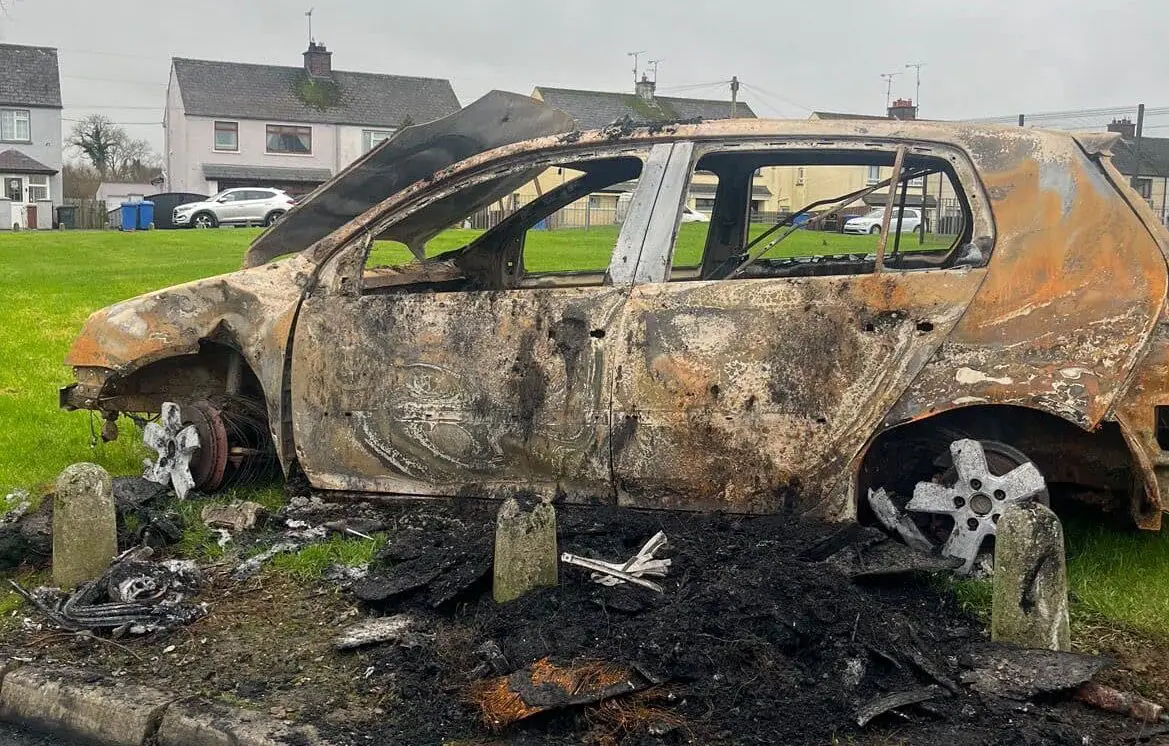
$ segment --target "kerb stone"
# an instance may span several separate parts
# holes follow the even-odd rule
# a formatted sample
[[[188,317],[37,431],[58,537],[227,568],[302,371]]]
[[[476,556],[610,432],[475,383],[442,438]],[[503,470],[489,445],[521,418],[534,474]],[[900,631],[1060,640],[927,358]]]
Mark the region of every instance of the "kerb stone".
[[[54,583],[63,588],[73,588],[102,574],[117,554],[116,510],[110,475],[98,465],[81,462],[66,468],[58,478],[53,502],[52,567]]]
[[[493,595],[496,603],[507,603],[536,588],[558,585],[558,557],[555,508],[549,503],[542,502],[529,512],[523,510],[516,499],[510,498],[503,503],[498,514],[495,546]]]
[[[997,524],[991,631],[992,640],[1028,648],[1067,651],[1070,647],[1066,558],[1062,525],[1051,509],[1037,502],[1007,507]]]

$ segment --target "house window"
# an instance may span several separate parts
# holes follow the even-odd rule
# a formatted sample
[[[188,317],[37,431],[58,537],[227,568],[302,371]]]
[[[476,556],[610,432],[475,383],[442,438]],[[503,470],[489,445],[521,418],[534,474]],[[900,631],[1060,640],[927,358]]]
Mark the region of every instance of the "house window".
[[[27,142],[31,141],[30,120],[30,112],[26,109],[0,109],[0,140],[6,141]]]
[[[3,182],[4,187],[3,196],[15,202],[24,202],[23,180],[19,177],[6,177]]]
[[[363,152],[368,152],[379,145],[386,140],[391,138],[395,134],[395,130],[363,130]]]
[[[867,184],[875,184],[881,181],[881,167],[876,165],[869,165],[867,173]]]
[[[1146,178],[1134,177],[1132,180],[1132,186],[1140,195],[1144,200],[1150,200],[1152,196],[1152,179]]]
[[[238,132],[238,122],[216,121],[214,124],[214,150],[219,151],[228,151],[237,152],[239,149]]]
[[[267,125],[266,149],[268,153],[287,154],[312,154],[312,131],[311,127],[283,125]]]
[[[50,196],[48,176],[42,175],[31,175],[27,178],[29,183],[28,190],[28,196],[29,202],[34,202],[40,200],[49,200]]]

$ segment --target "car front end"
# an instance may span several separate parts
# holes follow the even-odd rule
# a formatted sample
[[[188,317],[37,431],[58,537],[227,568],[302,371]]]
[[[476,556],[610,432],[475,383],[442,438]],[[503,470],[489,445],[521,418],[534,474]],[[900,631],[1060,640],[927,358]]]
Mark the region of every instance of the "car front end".
[[[190,225],[192,217],[200,207],[207,207],[209,203],[201,202],[189,203],[180,205],[174,208],[172,215],[173,223],[177,226],[184,227]]]
[[[847,234],[865,234],[869,233],[873,226],[878,223],[868,218],[850,218],[844,223],[843,232]]]

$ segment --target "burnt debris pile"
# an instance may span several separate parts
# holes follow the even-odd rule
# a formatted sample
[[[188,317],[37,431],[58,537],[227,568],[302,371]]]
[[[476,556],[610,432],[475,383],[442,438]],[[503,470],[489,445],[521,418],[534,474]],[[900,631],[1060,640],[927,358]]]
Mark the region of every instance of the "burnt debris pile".
[[[561,565],[559,586],[539,589],[501,606],[491,596],[490,571],[494,513],[459,505],[406,508],[391,520],[390,542],[353,590],[374,616],[394,617],[361,653],[372,664],[368,684],[398,691],[399,700],[378,727],[385,742],[434,742],[499,734],[510,743],[773,743],[796,744],[857,743],[1082,744],[1086,735],[1101,743],[1138,727],[1131,721],[1101,714],[1073,701],[1077,690],[1107,662],[1074,654],[1016,650],[988,643],[983,625],[959,609],[926,575],[946,564],[896,544],[876,530],[798,523],[787,517],[746,518],[638,513],[611,509],[559,510],[559,545],[563,552],[618,563],[637,557],[649,538],[663,531],[669,542],[655,557],[670,560],[666,577],[654,577],[662,592],[629,583],[612,583],[578,566]]]

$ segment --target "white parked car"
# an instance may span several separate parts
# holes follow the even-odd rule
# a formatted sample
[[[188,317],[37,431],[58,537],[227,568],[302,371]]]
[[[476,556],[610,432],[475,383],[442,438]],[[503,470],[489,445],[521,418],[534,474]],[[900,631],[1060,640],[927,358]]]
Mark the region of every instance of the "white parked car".
[[[706,223],[710,221],[710,218],[705,214],[688,206],[684,206],[682,214],[682,223],[695,222]]]
[[[884,208],[877,208],[863,216],[850,218],[845,223],[843,232],[847,234],[880,234],[885,212]],[[921,228],[921,219],[920,210],[913,208],[906,208],[903,212],[901,227],[901,233],[915,233]],[[896,231],[898,215],[895,211],[890,220],[890,229]]]
[[[253,188],[249,187],[224,190],[203,201],[178,205],[173,212],[173,222],[178,227],[213,228],[223,224],[256,224],[271,225],[286,213],[295,203],[295,199],[281,190],[272,188]]]

